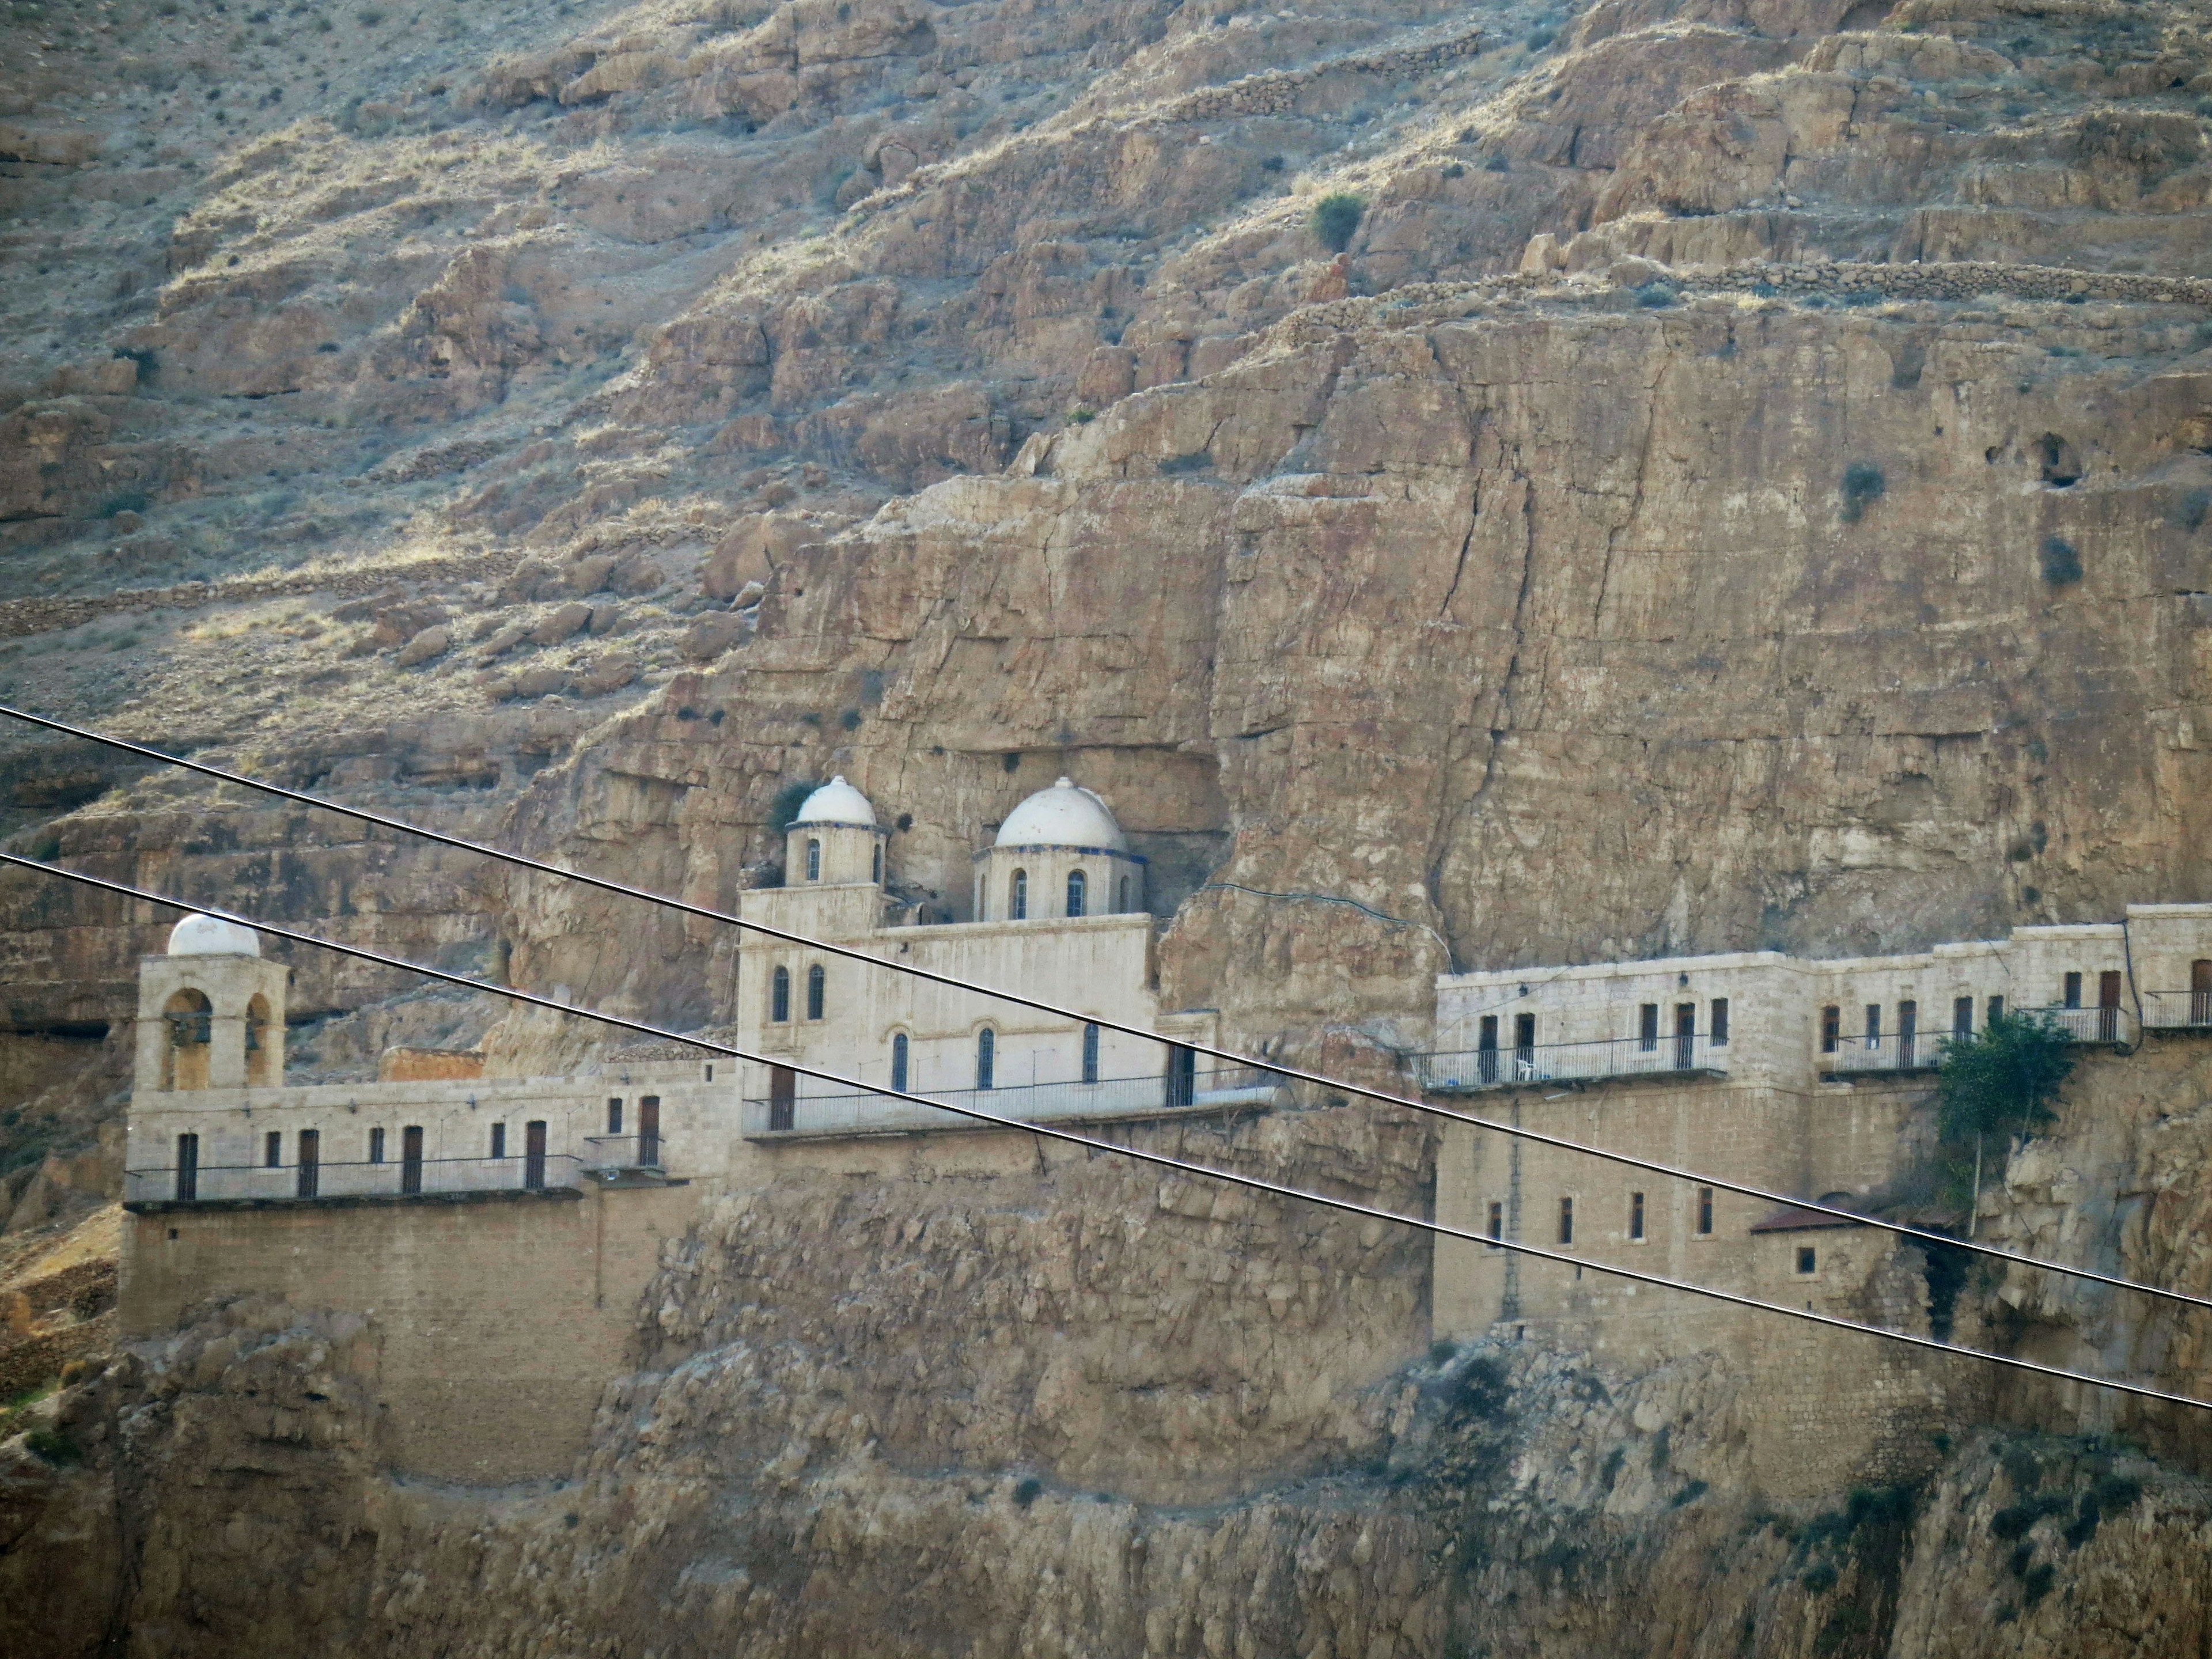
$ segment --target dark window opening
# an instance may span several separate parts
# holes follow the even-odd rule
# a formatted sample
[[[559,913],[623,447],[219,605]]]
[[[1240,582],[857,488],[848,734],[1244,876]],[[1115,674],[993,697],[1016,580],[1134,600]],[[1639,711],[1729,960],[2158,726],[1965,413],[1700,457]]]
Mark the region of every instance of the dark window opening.
[[[771,1131],[787,1131],[793,1128],[795,1121],[796,1073],[789,1066],[775,1065],[769,1067],[769,1127]]]
[[[1641,1005],[1639,1014],[1638,1047],[1641,1051],[1649,1052],[1656,1051],[1658,1046],[1659,1006],[1656,1002]]]
[[[1727,1046],[1729,1037],[1730,1009],[1729,998],[1715,998],[1711,1002],[1709,1036],[1711,1047]]]
[[[1840,1046],[1840,1007],[1833,1005],[1824,1007],[1821,1013],[1820,1028],[1820,1051],[1825,1054],[1834,1054]]]
[[[619,1097],[610,1097],[607,1103],[606,1133],[611,1136],[622,1134],[623,1127],[624,1116],[624,1102]]]
[[[871,864],[871,881],[880,884],[883,878],[883,847],[879,841],[872,847]]]
[[[1559,1200],[1558,1241],[1562,1246],[1571,1245],[1574,1241],[1574,1201],[1571,1195]]]
[[[1028,892],[1028,880],[1025,870],[1017,870],[1012,874],[1010,884],[1009,919],[1024,921],[1027,916]]]
[[[995,1031],[987,1026],[977,1033],[975,1056],[975,1088],[979,1091],[988,1091],[995,1087]]]
[[[777,966],[771,975],[769,1005],[769,1018],[771,1023],[787,1023],[790,1018],[791,983],[789,970],[785,967]]]
[[[1875,1049],[1880,1047],[1881,1034],[1881,1006],[1878,1004],[1867,1004],[1865,1008],[1864,1042],[1867,1048]]]
[[[1099,1079],[1100,1055],[1100,1028],[1096,1023],[1087,1023],[1084,1028],[1081,1049],[1081,1080],[1086,1084],[1096,1084]]]
[[[1900,1066],[1909,1066],[1914,1064],[1917,1042],[1917,1000],[1902,1000],[1898,1006],[1898,1058]]]
[[[297,1142],[298,1160],[296,1176],[296,1195],[303,1199],[313,1199],[319,1193],[319,1134],[317,1130],[303,1130],[298,1133]]]
[[[1646,1214],[1645,1194],[1635,1191],[1631,1195],[1628,1237],[1632,1241],[1639,1242],[1645,1238]]]
[[[1711,1236],[1714,1231],[1714,1188],[1708,1186],[1697,1188],[1696,1206],[1696,1231],[1701,1236]]]
[[[386,1131],[380,1127],[371,1128],[368,1133],[368,1160],[371,1164],[380,1164],[386,1161]]]
[[[2004,1016],[2006,1006],[2005,999],[2002,994],[1989,997],[1987,1003],[1987,1018],[1992,1024]]]
[[[530,1121],[526,1123],[524,1185],[526,1189],[538,1190],[544,1188],[547,1147],[547,1123],[544,1121]]]
[[[424,1154],[424,1129],[420,1126],[408,1126],[403,1129],[402,1142],[401,1189],[402,1194],[419,1194],[422,1189]]]
[[[894,1091],[903,1092],[908,1091],[909,1038],[906,1033],[895,1034],[892,1041],[890,1085]]]
[[[2071,1010],[2081,1007],[2082,975],[2079,972],[2069,972],[2064,975],[2063,992],[2063,1007]]]
[[[1481,1018],[1478,1046],[1479,1073],[1483,1084],[1495,1083],[1498,1079],[1498,1018],[1493,1014]]]
[[[1674,1067],[1677,1070],[1689,1070],[1694,1065],[1696,1009],[1695,1003],[1684,1002],[1677,1005],[1675,1011]]]
[[[2123,975],[2119,970],[2104,970],[2100,973],[2099,991],[2099,1041],[2106,1042],[2116,1042],[2120,1037],[2119,1023]]]
[[[638,1163],[641,1166],[658,1168],[661,1161],[659,1115],[660,1101],[658,1096],[642,1096],[638,1103]]]
[[[2198,959],[2192,962],[2191,971],[2191,1001],[2190,1020],[2194,1024],[2212,1024],[2212,959]]]
[[[806,995],[806,1017],[811,1022],[823,1019],[826,998],[826,973],[823,964],[816,963],[808,968]]]
[[[1953,1015],[1953,1037],[1962,1041],[1971,1037],[1973,1031],[1974,1012],[1974,1000],[1970,994],[1954,999]]]
[[[1813,1276],[1816,1270],[1816,1248],[1809,1245],[1801,1245],[1796,1248],[1796,1273],[1801,1276]]]
[[[1504,1206],[1501,1201],[1492,1200],[1488,1204],[1486,1228],[1488,1237],[1492,1240],[1502,1240],[1504,1226]]]
[[[282,1133],[278,1131],[268,1131],[264,1136],[264,1166],[274,1170],[282,1166]]]
[[[1514,1031],[1516,1070],[1519,1079],[1526,1079],[1534,1074],[1536,1042],[1536,1016],[1531,1012],[1515,1015]]]
[[[179,1200],[191,1201],[197,1198],[197,1179],[199,1160],[199,1140],[197,1133],[184,1133],[178,1136],[175,1175],[175,1198]],[[170,1236],[173,1238],[176,1235],[173,1231]]]
[[[1070,918],[1079,918],[1086,915],[1087,877],[1084,872],[1079,870],[1071,872],[1067,877],[1066,889],[1066,915]]]
[[[506,1156],[507,1126],[502,1122],[489,1125],[489,1157],[493,1159],[503,1159]]]
[[[822,848],[819,840],[811,839],[806,843],[805,856],[805,873],[806,881],[812,883],[821,879],[821,863]]]

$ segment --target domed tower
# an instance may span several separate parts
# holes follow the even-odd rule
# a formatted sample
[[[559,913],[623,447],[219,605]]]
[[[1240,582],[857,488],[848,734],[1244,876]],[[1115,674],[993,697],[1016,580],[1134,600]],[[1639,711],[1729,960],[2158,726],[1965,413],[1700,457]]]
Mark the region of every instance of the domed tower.
[[[165,954],[142,960],[136,1041],[136,1089],[138,1093],[278,1086],[283,1083],[286,969],[260,957],[257,935],[250,928],[219,917],[193,913],[172,929]]]
[[[884,850],[889,833],[878,825],[871,801],[840,775],[809,794],[787,832],[786,887],[815,884],[882,884],[884,875]]]
[[[975,915],[978,921],[1058,919],[1145,910],[1146,859],[1131,852],[1126,836],[1102,797],[1065,777],[1024,799],[1002,823],[993,847],[978,855]]]

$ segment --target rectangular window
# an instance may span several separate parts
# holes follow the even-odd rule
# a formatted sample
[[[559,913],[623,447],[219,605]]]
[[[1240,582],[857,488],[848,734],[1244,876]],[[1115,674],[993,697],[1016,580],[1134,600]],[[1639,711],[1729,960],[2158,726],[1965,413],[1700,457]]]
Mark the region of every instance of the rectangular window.
[[[506,1125],[502,1122],[489,1125],[489,1157],[493,1159],[502,1159],[506,1155]]]
[[[368,1162],[374,1164],[380,1164],[386,1161],[386,1132],[381,1127],[369,1130]]]
[[[1916,1000],[1902,1000],[1898,1006],[1898,1021],[1897,1039],[1899,1064],[1908,1067],[1915,1063],[1917,1028]]]
[[[197,1199],[197,1180],[199,1159],[199,1139],[196,1133],[187,1133],[178,1136],[174,1197],[179,1201],[191,1201]]]
[[[1628,1236],[1632,1242],[1643,1242],[1645,1237],[1645,1194],[1640,1191],[1631,1194]]]
[[[1802,1277],[1811,1277],[1816,1273],[1816,1251],[1814,1246],[1802,1245],[1796,1248],[1796,1273]]]
[[[1954,1039],[1964,1040],[1971,1037],[1973,1032],[1974,1000],[1970,994],[1954,999],[1953,1018],[1953,1036]]]
[[[264,1137],[264,1166],[272,1169],[282,1167],[282,1133],[278,1131],[268,1131]]]
[[[2081,1006],[2082,975],[2080,972],[2069,972],[2064,975],[2063,994],[2064,1008],[2077,1009]]]
[[[1097,1084],[1100,1079],[1100,1027],[1095,1023],[1086,1023],[1082,1036],[1080,1060],[1081,1079],[1085,1084]]]
[[[1865,1006],[1865,1045],[1869,1049],[1879,1048],[1881,1034],[1881,1005],[1868,1003]]]
[[[607,1103],[607,1126],[605,1133],[610,1136],[619,1135],[623,1132],[623,1101],[618,1097],[610,1097]]]
[[[1574,1240],[1574,1200],[1571,1197],[1562,1197],[1559,1202],[1559,1243],[1563,1246],[1573,1244]]]
[[[1698,1188],[1696,1197],[1696,1232],[1701,1236],[1711,1236],[1714,1231],[1714,1188],[1709,1186]]]
[[[1820,1051],[1825,1054],[1837,1053],[1840,1042],[1840,1007],[1833,1005],[1822,1008],[1820,1026]]]
[[[1504,1206],[1502,1201],[1493,1200],[1488,1204],[1486,1225],[1487,1236],[1492,1240],[1503,1239]]]
[[[1650,1052],[1657,1049],[1659,1030],[1659,1005],[1656,1003],[1641,1004],[1639,1013],[1638,1047],[1641,1051]]]
[[[1728,998],[1716,998],[1711,1000],[1710,1011],[1710,1043],[1715,1047],[1726,1046],[1729,1037],[1729,1002]]]
[[[1987,1018],[1990,1022],[1994,1022],[2002,1018],[2005,1012],[2005,998],[2000,994],[1989,997],[1987,1003]]]

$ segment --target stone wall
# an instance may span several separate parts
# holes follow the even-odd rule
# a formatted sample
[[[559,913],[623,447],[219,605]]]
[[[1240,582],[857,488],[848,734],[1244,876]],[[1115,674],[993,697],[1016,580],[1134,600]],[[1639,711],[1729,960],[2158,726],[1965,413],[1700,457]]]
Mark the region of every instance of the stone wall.
[[[358,1316],[380,1350],[375,1404],[400,1472],[477,1485],[549,1477],[566,1472],[583,1451],[604,1388],[629,1365],[639,1295],[658,1267],[664,1241],[688,1227],[700,1188],[673,1186],[481,1199],[173,1211],[127,1218],[120,1297],[125,1340],[164,1340],[196,1310],[240,1297],[280,1298],[304,1315],[330,1310]]]

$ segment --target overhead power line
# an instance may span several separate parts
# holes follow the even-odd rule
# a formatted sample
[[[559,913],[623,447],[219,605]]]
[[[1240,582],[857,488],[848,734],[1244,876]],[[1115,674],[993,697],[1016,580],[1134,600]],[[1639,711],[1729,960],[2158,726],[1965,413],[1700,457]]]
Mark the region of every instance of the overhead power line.
[[[1261,1194],[1494,1248],[1743,1308],[2041,1376],[2209,1412],[2212,1402],[2143,1385],[1980,1350],[1679,1279],[1485,1234],[1056,1127],[951,1103],[742,1048],[453,973],[411,961],[14,854],[0,852],[0,863],[65,879],[125,897],[220,918],[270,935],[544,1009],[753,1063],[781,1065],[794,1073],[911,1104],[947,1111],[967,1119]]]
[[[213,766],[0,703],[0,714],[167,765],[547,875],[784,941],[794,945],[1152,1042],[1178,1046],[1231,1066],[1262,1069],[1283,1078],[1660,1176],[1844,1220],[1921,1242],[2210,1310],[2212,1298],[2032,1256],[1838,1206],[1571,1139],[1510,1122],[1459,1111],[1197,1041],[1164,1037],[1153,1030],[962,978],[563,866]]]

